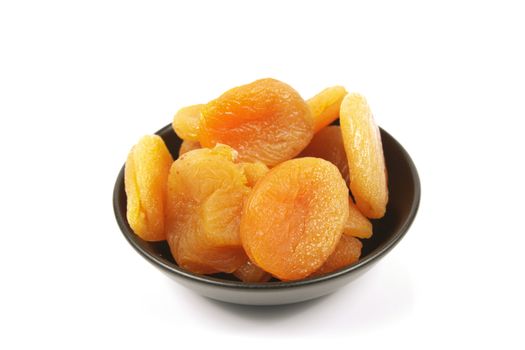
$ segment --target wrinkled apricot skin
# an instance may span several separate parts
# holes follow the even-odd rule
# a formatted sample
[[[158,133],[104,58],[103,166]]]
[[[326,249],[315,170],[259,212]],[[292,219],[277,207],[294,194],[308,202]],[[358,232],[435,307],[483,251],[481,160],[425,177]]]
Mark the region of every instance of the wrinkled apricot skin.
[[[329,162],[318,158],[300,158],[287,161],[275,167],[257,183],[249,195],[244,207],[240,228],[241,241],[245,250],[251,261],[264,270],[282,280],[296,280],[304,278],[320,268],[336,247],[349,214],[347,187],[337,168]]]
[[[349,184],[349,178],[348,163],[340,128],[339,126],[329,126],[324,128],[316,134],[310,143],[301,153],[298,157],[315,157],[324,159],[336,165],[340,171],[347,184]]]
[[[248,260],[248,261],[233,273],[237,278],[244,282],[250,283],[257,282],[266,282],[270,280],[272,276]]]
[[[239,225],[243,204],[250,189],[246,186],[246,179],[239,167],[233,162],[236,156],[236,152],[228,146],[218,145],[213,149],[198,149],[186,153],[173,163],[169,173],[168,182],[167,219],[167,238],[172,254],[178,265],[195,273],[205,274],[219,272],[232,273],[246,262],[247,258],[242,248],[239,233]]]
[[[193,150],[201,148],[200,143],[197,141],[191,141],[183,140],[179,149],[179,157],[188,152]]]
[[[369,218],[380,218],[384,216],[388,199],[387,177],[380,132],[374,120],[369,106],[365,98],[358,94],[348,94],[344,99],[341,105],[340,116],[340,124],[349,165],[350,179],[350,188],[359,210]]]
[[[218,143],[227,144],[239,152],[239,162],[252,162],[259,161],[271,167],[296,156],[310,141],[313,135],[313,119],[309,108],[306,103],[296,91],[285,83],[272,79],[262,79],[249,84],[233,88],[203,107],[201,112],[199,141],[203,147],[212,147]]]
[[[248,163],[244,162],[245,163],[238,163],[243,172],[246,177],[248,186],[252,188],[256,185],[257,182],[261,179],[269,172],[269,168],[263,163],[259,162],[252,163]]]
[[[173,160],[161,137],[153,134],[142,138],[130,151],[125,167],[125,189],[127,197],[127,219],[130,226],[137,235],[146,241],[158,241],[166,239],[165,230],[166,187],[169,170]]]
[[[370,238],[373,234],[373,227],[371,222],[361,213],[353,202],[351,198],[349,198],[349,217],[345,225],[343,233],[348,236],[351,236],[359,238],[366,239]]]
[[[333,272],[342,268],[350,265],[355,263],[359,260],[361,253],[362,248],[362,244],[357,238],[343,235],[337,246],[335,250],[321,267],[321,268],[312,274],[311,277]]]
[[[203,106],[202,104],[197,104],[180,109],[175,115],[172,124],[173,129],[180,138],[187,141],[199,141],[199,132],[200,118],[201,110]]]
[[[333,86],[322,91],[318,94],[308,100],[307,103],[312,113],[314,120],[314,133],[318,132],[325,127],[329,125],[339,117],[340,107],[341,103],[347,92],[345,88],[341,86]]]

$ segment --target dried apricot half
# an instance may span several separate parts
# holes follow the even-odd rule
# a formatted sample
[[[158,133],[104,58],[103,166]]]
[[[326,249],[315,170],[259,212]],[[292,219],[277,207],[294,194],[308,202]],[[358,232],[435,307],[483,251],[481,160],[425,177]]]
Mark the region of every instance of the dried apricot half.
[[[375,123],[371,110],[365,98],[358,94],[353,93],[347,95],[341,104],[340,121],[343,140],[349,164],[350,180],[350,188],[359,210],[369,218],[380,218],[384,216],[388,199],[387,176],[379,127]]]
[[[239,226],[243,204],[246,196],[250,189],[246,186],[247,180],[241,170],[233,161],[237,153],[227,145],[218,145],[212,149],[202,148],[186,153],[173,163],[169,173],[168,182],[167,226],[167,239],[173,256],[180,266],[196,273],[232,272],[238,269],[247,259],[241,245],[239,233]]]
[[[180,138],[184,140],[191,141],[199,141],[199,130],[201,110],[203,106],[202,104],[196,104],[198,105],[193,105],[182,108],[175,114],[172,124],[173,129]]]
[[[310,143],[301,153],[298,157],[315,157],[324,159],[332,163],[337,166],[348,185],[349,183],[349,179],[348,162],[344,146],[340,126],[327,126],[316,134],[315,135]]]
[[[161,137],[156,135],[144,136],[130,151],[125,167],[125,189],[127,197],[127,220],[130,226],[137,235],[146,241],[158,241],[166,239],[165,230],[166,187],[169,170],[173,162],[172,157]]]
[[[357,238],[343,235],[337,246],[335,250],[321,267],[310,276],[315,276],[328,273],[333,272],[339,269],[350,265],[358,261],[360,257],[362,248],[362,244]]]
[[[346,235],[366,239],[371,237],[373,233],[373,228],[372,224],[358,209],[350,197],[349,200],[349,217],[345,225],[343,233]]]
[[[341,103],[347,92],[345,88],[341,86],[334,86],[326,89],[308,100],[307,103],[312,113],[314,120],[314,133],[316,133],[325,127],[329,125],[339,117],[340,107]]]
[[[266,282],[270,280],[272,276],[248,260],[238,269],[233,273],[239,279],[244,282]]]
[[[304,278],[320,268],[334,250],[340,238],[349,214],[348,199],[348,190],[344,180],[336,166],[322,159],[308,157],[289,160],[275,167],[257,183],[247,198],[241,220],[240,233],[243,246],[251,261],[269,273],[283,280],[295,280]]]
[[[294,89],[285,83],[272,79],[262,79],[230,90],[204,106],[201,112],[199,141],[203,147],[212,147],[218,143],[227,144],[239,152],[239,161],[246,162],[260,161],[271,167],[294,157],[307,146],[313,135],[313,119],[308,105]]]

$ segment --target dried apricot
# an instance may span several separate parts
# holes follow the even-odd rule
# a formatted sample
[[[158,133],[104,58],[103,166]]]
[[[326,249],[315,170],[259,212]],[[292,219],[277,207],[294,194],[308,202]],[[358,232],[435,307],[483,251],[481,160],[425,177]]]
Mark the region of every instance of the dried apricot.
[[[346,235],[361,238],[370,238],[373,233],[373,227],[371,222],[361,213],[353,202],[351,198],[349,198],[349,217],[345,225],[343,233]]]
[[[339,117],[340,107],[341,103],[347,92],[345,88],[341,86],[333,86],[322,91],[318,94],[308,100],[307,103],[312,113],[314,120],[314,133],[316,133],[325,127],[329,125]]]
[[[349,179],[348,162],[344,146],[340,126],[327,126],[316,134],[315,135],[310,143],[298,157],[315,157],[324,159],[336,165],[341,173],[347,184],[349,184]]]
[[[240,233],[243,246],[251,261],[269,273],[283,280],[296,280],[306,277],[321,267],[334,250],[340,238],[349,214],[347,187],[337,168],[329,162],[318,158],[299,158],[284,162],[274,168],[258,182],[247,198],[241,220]]]
[[[191,141],[199,141],[199,130],[201,110],[203,106],[202,104],[197,104],[180,109],[175,115],[172,124],[173,129],[180,138],[184,140]]]
[[[218,145],[213,149],[202,148],[186,153],[173,163],[169,173],[168,181],[167,236],[169,246],[173,256],[180,266],[196,273],[232,272],[238,269],[247,259],[241,245],[239,230],[240,218],[244,201],[249,189],[246,185],[247,181],[241,170],[233,161],[237,153],[227,145]]]
[[[385,213],[388,200],[388,194],[386,170],[380,133],[379,129],[375,123],[369,105],[364,97],[355,93],[346,95],[341,105],[340,121],[344,145],[348,159],[350,176],[350,188],[359,210],[369,218],[381,218]]]
[[[272,276],[248,260],[248,261],[233,273],[239,279],[244,282],[266,282],[270,280]]]
[[[362,244],[357,238],[343,235],[337,246],[335,250],[321,267],[311,275],[312,277],[328,273],[333,272],[339,269],[350,265],[358,261],[360,257],[362,248]]]
[[[146,241],[158,241],[166,239],[165,230],[166,187],[169,170],[173,160],[161,137],[154,135],[149,135],[143,137],[131,150],[128,156],[125,168],[125,189],[127,197],[127,220],[130,226],[137,235]]]
[[[243,162],[245,163],[238,163],[246,177],[248,186],[253,188],[257,182],[269,172],[269,168],[265,164],[260,162],[251,163]]]
[[[218,143],[227,144],[239,152],[239,161],[246,162],[260,161],[271,167],[294,157],[307,146],[313,135],[313,121],[311,113],[307,104],[295,90],[285,83],[272,79],[262,79],[249,84],[233,88],[203,107],[201,112],[199,141],[203,147],[212,147]]]
[[[181,144],[180,148],[179,149],[179,157],[184,154],[192,150],[198,149],[201,148],[200,143],[197,141],[190,141],[184,140]]]

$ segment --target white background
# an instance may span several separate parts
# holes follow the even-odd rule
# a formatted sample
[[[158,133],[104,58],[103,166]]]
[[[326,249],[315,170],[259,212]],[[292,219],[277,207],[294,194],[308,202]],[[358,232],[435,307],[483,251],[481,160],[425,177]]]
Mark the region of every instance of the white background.
[[[519,2],[429,2],[267,1],[256,2],[92,1],[0,1],[0,281],[0,348],[172,348],[193,347],[191,341],[214,347],[322,346],[328,350],[330,341],[349,348],[434,348],[475,347],[524,348],[524,200],[523,169],[525,101],[524,13]],[[207,300],[172,282],[136,254],[121,235],[114,219],[111,200],[114,181],[130,147],[144,134],[151,133],[170,122],[175,111],[182,106],[207,101],[227,89],[263,77],[274,77],[293,85],[306,99],[327,86],[340,84],[366,95],[379,123],[406,147],[419,169],[423,191],[420,212],[407,236],[385,259],[361,279],[330,296],[309,303],[285,307],[261,309],[233,306]]]

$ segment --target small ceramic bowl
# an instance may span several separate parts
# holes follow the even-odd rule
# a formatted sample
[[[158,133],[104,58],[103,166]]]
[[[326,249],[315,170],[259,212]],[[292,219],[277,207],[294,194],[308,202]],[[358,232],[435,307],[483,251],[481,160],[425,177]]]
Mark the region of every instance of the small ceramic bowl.
[[[326,275],[289,282],[243,283],[228,275],[224,274],[210,276],[194,274],[177,266],[166,242],[146,242],[133,233],[126,219],[126,196],[124,186],[124,166],[118,175],[114,189],[113,202],[116,219],[124,236],[135,250],[167,276],[200,294],[213,299],[231,303],[250,305],[276,305],[300,302],[326,295],[351,282],[367,271],[384,256],[402,239],[414,220],[418,209],[420,198],[420,183],[416,168],[407,152],[403,148],[391,135],[381,129],[381,133],[385,159],[388,171],[389,199],[386,214],[381,220],[373,220],[374,234],[371,239],[363,240],[362,258],[355,264]],[[162,137],[171,153],[176,160],[181,142],[169,124],[156,133]]]

